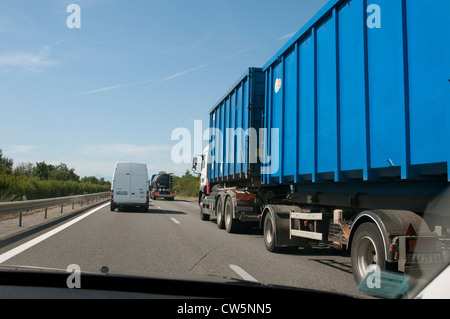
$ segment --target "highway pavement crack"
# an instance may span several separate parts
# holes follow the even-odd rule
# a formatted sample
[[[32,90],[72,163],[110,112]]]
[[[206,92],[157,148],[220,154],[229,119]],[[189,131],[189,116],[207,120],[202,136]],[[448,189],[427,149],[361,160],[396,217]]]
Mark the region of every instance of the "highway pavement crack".
[[[188,272],[189,273],[199,264],[209,255],[223,245],[225,243],[222,243],[220,244],[214,248],[209,251],[205,254],[190,268]]]

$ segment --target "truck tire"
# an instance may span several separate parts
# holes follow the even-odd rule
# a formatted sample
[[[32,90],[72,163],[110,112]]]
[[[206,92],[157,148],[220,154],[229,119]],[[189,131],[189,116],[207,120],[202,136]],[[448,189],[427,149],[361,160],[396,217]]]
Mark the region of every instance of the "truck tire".
[[[217,224],[219,229],[223,229],[225,228],[224,215],[224,205],[222,196],[219,196],[217,200],[216,207],[217,220]]]
[[[227,232],[230,233],[236,233],[238,230],[240,225],[240,221],[236,219],[233,218],[234,207],[233,200],[231,196],[228,196],[226,199],[224,212],[225,226]]]
[[[200,217],[202,221],[209,221],[210,219],[210,215],[208,214],[206,214],[202,212],[202,208],[200,208]]]
[[[358,227],[353,238],[351,245],[351,261],[354,277],[357,284],[358,284],[363,280],[366,275],[370,265],[377,265],[381,271],[386,270],[386,261],[385,250],[382,237],[376,225],[371,222],[365,222]]]
[[[202,195],[200,195],[199,204],[200,212],[200,216],[201,220],[205,221],[209,221],[210,219],[210,215],[208,214],[203,213],[203,202],[204,196]]]
[[[264,237],[264,241],[266,249],[271,252],[277,252],[279,251],[279,247],[277,247],[276,232],[276,224],[271,213],[269,212],[268,212],[265,217],[263,227]]]

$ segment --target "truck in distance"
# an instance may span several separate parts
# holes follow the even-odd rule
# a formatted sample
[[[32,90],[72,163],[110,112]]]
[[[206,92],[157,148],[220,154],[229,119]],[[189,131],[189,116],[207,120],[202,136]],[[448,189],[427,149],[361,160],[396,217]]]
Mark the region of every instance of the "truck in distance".
[[[161,198],[168,200],[175,200],[174,183],[173,174],[164,172],[166,171],[162,171],[157,174],[154,174],[151,179],[150,186],[150,198],[154,200]]]

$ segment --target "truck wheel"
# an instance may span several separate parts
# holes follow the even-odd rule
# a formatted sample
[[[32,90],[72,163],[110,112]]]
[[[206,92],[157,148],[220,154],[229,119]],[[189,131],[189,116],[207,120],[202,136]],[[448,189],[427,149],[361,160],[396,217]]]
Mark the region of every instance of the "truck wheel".
[[[224,217],[223,201],[222,196],[219,196],[216,205],[217,223],[219,229],[223,229],[225,228]]]
[[[240,224],[239,220],[234,219],[233,216],[234,206],[232,198],[229,195],[226,200],[225,207],[224,218],[225,216],[225,227],[228,233],[235,233],[238,231],[239,225]]]
[[[276,239],[276,225],[270,212],[268,212],[264,220],[264,229],[263,227],[264,235],[264,242],[267,250],[271,252],[276,252],[280,250],[277,246]]]
[[[110,211],[114,211],[116,207],[112,201],[110,204]]]
[[[206,221],[208,221],[210,219],[210,215],[208,214],[203,213],[203,200],[204,196],[201,196],[200,203],[199,201],[200,211],[200,216],[201,220]]]
[[[359,284],[365,277],[370,266],[374,265],[378,266],[380,270],[386,270],[386,259],[384,246],[382,237],[376,225],[370,222],[366,222],[359,226],[356,231],[351,244],[351,261],[354,277],[357,284]]]
[[[200,208],[200,216],[201,220],[205,221],[209,221],[210,219],[210,215],[208,214],[206,214],[202,212],[202,208]]]

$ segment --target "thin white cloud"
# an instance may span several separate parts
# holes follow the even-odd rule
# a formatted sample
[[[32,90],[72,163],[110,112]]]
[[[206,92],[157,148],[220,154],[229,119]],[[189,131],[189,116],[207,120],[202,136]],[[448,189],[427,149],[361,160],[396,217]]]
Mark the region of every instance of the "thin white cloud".
[[[254,50],[256,48],[251,48],[249,49],[245,49],[232,54],[219,59],[210,63],[200,65],[182,72],[176,73],[172,75],[157,81],[151,85],[145,88],[149,88],[152,87],[158,83],[159,83],[175,79],[183,75],[199,70],[212,65],[216,64],[220,62],[237,56],[250,51]]]
[[[74,159],[76,160],[67,160],[62,162],[66,163],[70,168],[75,168],[75,173],[81,177],[90,176],[95,176],[98,178],[105,178],[105,180],[111,181],[112,174],[114,169],[114,162],[102,161],[101,160],[97,161],[80,160]],[[58,162],[54,164],[59,164]]]
[[[99,147],[102,149],[111,152],[124,154],[135,155],[158,151],[163,151],[171,149],[171,147],[170,146],[162,145],[151,145],[143,146],[128,144],[124,144],[114,143],[116,144],[102,145]]]
[[[209,64],[205,64],[198,66],[199,67],[192,68],[188,70],[174,74],[165,78],[161,80],[160,81],[160,82],[167,81],[174,79],[178,77],[192,72],[203,68],[207,66]]]
[[[0,71],[7,73],[18,71],[37,72],[42,72],[44,68],[52,66],[59,63],[59,62],[49,59],[50,51],[50,46],[44,46],[36,53],[24,52],[20,52],[4,53],[0,55]]]
[[[68,97],[79,96],[86,95],[95,94],[104,92],[123,88],[128,87],[151,83],[151,84],[145,87],[145,89],[149,89],[159,83],[170,81],[175,79],[181,76],[191,73],[220,62],[234,57],[247,52],[254,50],[254,48],[250,49],[245,49],[210,63],[200,65],[181,72],[178,72],[171,75],[158,80],[151,80],[141,81],[124,84],[115,85],[97,89],[71,95],[65,96]]]
[[[13,146],[9,146],[6,151],[7,151],[8,154],[13,154],[26,153],[34,149],[38,148],[38,146],[32,145],[11,145]]]
[[[210,64],[205,64],[189,69],[185,71],[179,72],[156,81],[151,85],[146,87],[146,89],[152,87],[157,84],[175,79],[179,77],[201,69],[212,64],[213,63],[208,63]]]
[[[146,84],[152,82],[154,82],[154,80],[148,80],[146,81],[142,81],[134,82],[126,84],[123,84],[111,86],[98,89],[87,91],[80,93],[72,95],[68,95],[67,97],[80,96],[85,95],[89,95],[103,92],[113,90],[134,86],[142,84]]]
[[[171,149],[171,146],[165,145],[145,145],[145,146],[129,144],[113,143],[114,144],[98,145],[85,145],[81,146],[81,150],[84,154],[92,156],[109,156],[122,157],[123,155],[127,156],[131,156],[134,158],[139,158],[147,156],[152,153],[162,151],[167,151]]]
[[[150,173],[154,173],[163,170],[183,174],[189,165],[179,165],[174,163],[171,159],[171,145],[141,145],[116,143],[111,144],[95,145],[81,145],[79,149],[82,156],[82,160],[73,160],[69,163],[76,168],[77,174],[84,176],[94,175],[95,174],[105,176],[111,175],[116,162],[126,161],[141,162],[146,162]]]
[[[295,32],[293,33],[286,34],[282,36],[279,38],[278,39],[279,41],[289,39],[295,35]]]
[[[159,83],[172,80],[183,75],[190,73],[203,68],[207,66],[209,64],[205,64],[194,68],[168,76],[159,80],[150,80],[134,82],[125,84],[121,84],[107,87],[101,88],[67,96],[68,97],[87,95],[95,94],[113,90],[115,90],[127,87],[136,86],[138,85],[152,83],[152,85],[145,87],[147,88],[151,87],[156,84]]]
[[[116,161],[115,159],[108,161],[108,159],[94,160],[79,160],[75,159],[62,162],[66,163],[70,168],[75,168],[75,173],[81,177],[88,176],[95,176],[98,178],[105,178],[105,180],[111,181]],[[182,176],[186,171],[190,169],[190,165],[181,165],[166,161],[164,159],[158,160],[140,160],[146,163],[148,168],[149,178],[154,174],[163,170],[177,175],[178,176]],[[61,162],[55,162],[55,166]]]

